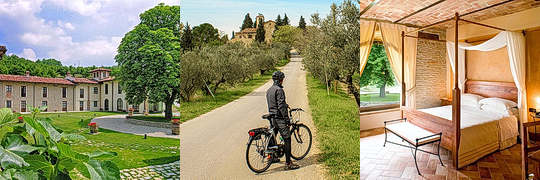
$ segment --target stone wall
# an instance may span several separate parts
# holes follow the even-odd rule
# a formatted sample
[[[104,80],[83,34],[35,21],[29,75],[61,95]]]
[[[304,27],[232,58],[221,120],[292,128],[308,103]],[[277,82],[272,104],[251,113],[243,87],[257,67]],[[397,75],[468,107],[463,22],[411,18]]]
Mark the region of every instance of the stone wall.
[[[416,74],[416,108],[425,108],[439,106],[441,102],[440,99],[446,97],[446,75],[447,71],[446,62],[446,46],[444,42],[440,42],[420,39],[417,42],[417,51]],[[429,32],[439,34],[439,39],[445,39],[443,32]]]

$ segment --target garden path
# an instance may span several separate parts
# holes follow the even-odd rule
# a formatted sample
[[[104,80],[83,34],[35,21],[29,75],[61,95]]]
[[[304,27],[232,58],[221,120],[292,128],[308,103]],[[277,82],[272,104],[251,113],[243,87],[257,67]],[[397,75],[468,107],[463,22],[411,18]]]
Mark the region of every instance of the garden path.
[[[123,115],[116,115],[104,116],[95,118],[90,122],[96,122],[100,128],[108,129],[119,132],[132,134],[141,135],[147,134],[148,136],[155,137],[159,137],[179,139],[181,137],[178,135],[171,135],[171,129],[167,128],[161,128],[145,126],[131,124],[125,121],[126,114]]]

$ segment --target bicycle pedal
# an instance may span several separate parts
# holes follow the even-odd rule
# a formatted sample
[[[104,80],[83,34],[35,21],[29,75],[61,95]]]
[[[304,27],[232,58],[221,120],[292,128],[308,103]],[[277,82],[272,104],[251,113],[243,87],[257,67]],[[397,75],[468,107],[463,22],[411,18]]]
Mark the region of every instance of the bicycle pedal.
[[[278,149],[280,147],[276,146],[272,146],[267,149]]]

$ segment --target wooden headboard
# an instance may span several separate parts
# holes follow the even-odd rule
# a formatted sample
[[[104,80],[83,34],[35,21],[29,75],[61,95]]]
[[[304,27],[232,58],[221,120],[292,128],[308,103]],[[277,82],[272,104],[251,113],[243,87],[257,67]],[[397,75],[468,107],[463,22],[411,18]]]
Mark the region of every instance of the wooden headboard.
[[[518,90],[514,83],[512,82],[501,82],[485,81],[481,81],[467,80],[465,86],[465,93],[470,93],[480,95],[486,97],[496,97],[505,99],[517,102],[518,96]]]

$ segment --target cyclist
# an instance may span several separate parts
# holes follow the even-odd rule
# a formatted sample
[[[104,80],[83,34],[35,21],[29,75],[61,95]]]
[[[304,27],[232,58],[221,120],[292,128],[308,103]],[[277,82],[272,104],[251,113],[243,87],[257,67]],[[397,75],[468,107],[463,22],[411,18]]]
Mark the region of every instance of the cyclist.
[[[288,114],[288,105],[285,100],[285,95],[282,84],[285,77],[284,73],[280,71],[273,72],[272,78],[274,82],[272,86],[268,89],[266,95],[269,112],[274,117],[272,122],[275,126],[281,135],[284,139],[285,145],[284,149],[286,158],[286,170],[297,169],[299,168],[299,165],[295,164],[291,161],[291,141],[289,125],[290,121]],[[276,145],[276,142],[272,139],[269,145],[270,147]],[[279,160],[276,156],[271,162],[279,162]]]

